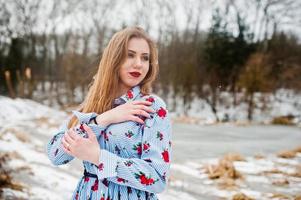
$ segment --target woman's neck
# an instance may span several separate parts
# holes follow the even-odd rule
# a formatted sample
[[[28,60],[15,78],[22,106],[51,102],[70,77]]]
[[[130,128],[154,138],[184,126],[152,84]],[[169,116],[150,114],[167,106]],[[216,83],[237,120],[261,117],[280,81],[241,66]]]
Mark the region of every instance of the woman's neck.
[[[130,88],[127,87],[122,84],[119,86],[119,88],[117,93],[117,97],[115,98],[118,98],[123,95],[126,94],[126,93]]]

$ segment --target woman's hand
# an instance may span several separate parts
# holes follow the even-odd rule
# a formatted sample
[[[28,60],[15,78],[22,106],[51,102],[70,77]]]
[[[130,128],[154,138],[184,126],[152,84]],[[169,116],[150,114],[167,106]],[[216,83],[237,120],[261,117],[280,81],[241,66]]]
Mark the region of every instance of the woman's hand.
[[[152,105],[152,102],[141,100],[138,101],[131,101],[116,107],[112,109],[97,116],[96,120],[98,124],[105,126],[108,126],[109,124],[122,122],[127,121],[134,121],[139,123],[144,124],[144,121],[137,116],[138,115],[145,116],[143,117],[150,118],[150,114],[148,113],[154,113],[155,111],[151,108],[148,106]]]
[[[96,137],[91,128],[84,124],[83,126],[88,136],[87,138],[84,138],[78,135],[72,128],[66,131],[63,138],[62,139],[63,148],[65,152],[81,160],[89,161],[90,162],[96,165],[98,165],[100,152],[100,147]]]

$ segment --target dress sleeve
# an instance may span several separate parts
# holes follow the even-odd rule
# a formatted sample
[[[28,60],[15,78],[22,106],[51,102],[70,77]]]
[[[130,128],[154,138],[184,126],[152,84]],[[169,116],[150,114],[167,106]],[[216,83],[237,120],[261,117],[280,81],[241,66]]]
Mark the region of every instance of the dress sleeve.
[[[161,192],[165,189],[167,178],[169,174],[170,166],[171,140],[171,123],[169,115],[168,115],[165,103],[158,96],[152,106],[156,111],[152,119],[145,120],[145,125],[142,132],[143,136],[142,141],[137,141],[137,151],[141,151],[141,158],[122,158],[115,154],[103,149],[101,151],[98,166],[94,165],[94,169],[99,179],[107,178],[107,180],[118,184],[135,188],[141,190],[153,193],[157,193]]]
[[[48,143],[47,146],[47,153],[50,160],[54,165],[60,165],[65,164],[69,162],[74,159],[74,157],[65,152],[63,149],[61,141],[63,136],[64,136],[65,131],[69,128],[67,128],[69,122],[70,118],[64,122],[59,129],[58,133],[55,134]],[[73,111],[73,115],[75,115],[78,119],[80,124],[86,123],[87,124],[91,127],[95,134],[99,134],[100,132],[106,128],[98,125],[93,124],[89,124],[91,120],[92,119],[98,115],[95,113],[82,113],[77,111]],[[80,128],[76,128],[77,133],[83,136],[84,137],[83,133],[80,130]]]
[[[72,160],[73,160],[74,157],[64,152],[63,148],[62,147],[61,140],[64,134],[67,129],[67,126],[70,119],[68,119],[60,126],[59,130],[50,140],[47,145],[47,151],[48,157],[52,163],[52,164],[56,165],[60,165],[65,164]]]

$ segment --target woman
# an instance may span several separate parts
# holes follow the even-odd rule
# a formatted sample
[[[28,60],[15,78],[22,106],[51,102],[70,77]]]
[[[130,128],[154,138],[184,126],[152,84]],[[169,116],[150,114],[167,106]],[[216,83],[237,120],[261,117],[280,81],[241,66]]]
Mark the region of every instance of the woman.
[[[48,145],[48,156],[54,165],[66,164],[75,157],[84,161],[84,175],[80,180],[74,193],[72,199],[95,199],[99,200],[128,199],[157,199],[156,194],[163,191],[165,187],[170,166],[171,138],[171,125],[164,101],[156,95],[149,95],[151,86],[158,73],[157,50],[154,43],[141,28],[134,27],[121,30],[115,34],[104,51],[97,73],[84,102],[81,107],[80,112],[74,111],[72,117],[65,126],[61,127],[59,132],[51,139]]]

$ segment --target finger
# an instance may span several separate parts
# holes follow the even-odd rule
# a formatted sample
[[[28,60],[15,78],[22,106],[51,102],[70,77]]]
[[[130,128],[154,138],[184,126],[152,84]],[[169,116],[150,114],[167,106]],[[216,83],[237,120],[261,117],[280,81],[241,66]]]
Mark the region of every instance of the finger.
[[[87,132],[88,138],[94,138],[95,136],[95,134],[90,127],[85,124],[83,126],[86,132]]]
[[[72,155],[71,151],[69,149],[64,146],[62,147],[65,152],[71,155]]]
[[[76,141],[81,138],[74,129],[69,129],[68,134],[74,141]]]
[[[131,116],[130,119],[132,121],[138,122],[139,123],[144,124],[144,121],[138,117],[136,116]]]
[[[64,138],[64,136],[61,141],[62,144],[64,148],[69,149],[70,145]]]
[[[150,118],[150,114],[142,110],[134,110],[133,113],[134,114],[143,116],[147,118]]]
[[[131,104],[136,105],[152,105],[152,102],[147,101],[143,100],[136,100],[131,102],[133,103]]]
[[[66,131],[64,136],[65,137],[63,137],[68,144],[72,145],[76,142],[70,137],[69,132],[68,130],[67,133]]]
[[[139,109],[144,110],[151,113],[155,113],[155,110],[150,107],[142,105],[135,105],[134,109]]]

